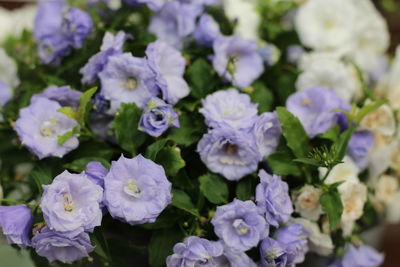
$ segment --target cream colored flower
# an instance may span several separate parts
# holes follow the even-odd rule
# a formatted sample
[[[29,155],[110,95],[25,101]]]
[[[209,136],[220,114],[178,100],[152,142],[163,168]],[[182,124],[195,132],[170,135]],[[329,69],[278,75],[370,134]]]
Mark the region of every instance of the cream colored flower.
[[[351,182],[355,183],[359,182],[358,176],[359,170],[359,169],[350,157],[346,156],[343,160],[343,163],[341,163],[335,166],[332,170],[328,176],[325,181],[326,184],[331,184],[343,181],[346,182],[339,186],[340,189],[345,183]],[[321,178],[325,176],[326,172],[326,168],[319,168],[320,176]]]
[[[366,129],[384,136],[389,136],[389,137],[394,135],[396,130],[396,124],[393,111],[388,104],[383,105],[373,112],[369,113],[368,115],[364,117],[360,124],[360,128]]]
[[[295,195],[295,199],[294,203],[296,212],[297,212],[303,217],[310,220],[318,220],[320,216],[323,212],[320,203],[320,197],[322,193],[321,189],[314,187],[310,185],[304,185]]]
[[[390,203],[394,201],[397,192],[399,188],[399,182],[397,178],[392,176],[386,175],[382,175],[378,180],[375,190],[375,199],[379,201],[386,205],[390,205]]]
[[[363,212],[364,205],[367,199],[367,187],[363,183],[355,182],[347,182],[338,187],[343,206],[343,212],[341,218],[342,225],[346,225],[347,223],[354,222],[362,216]]]
[[[391,203],[388,207],[387,210],[387,214],[386,218],[387,222],[396,224],[400,223],[400,191],[398,191],[395,195],[392,202]]]

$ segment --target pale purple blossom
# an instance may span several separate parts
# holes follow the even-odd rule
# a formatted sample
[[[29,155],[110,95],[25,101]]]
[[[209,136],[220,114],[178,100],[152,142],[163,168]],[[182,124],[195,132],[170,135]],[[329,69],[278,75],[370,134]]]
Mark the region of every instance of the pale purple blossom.
[[[264,71],[263,59],[258,52],[256,43],[251,40],[245,40],[238,36],[231,36],[229,37],[220,37],[215,40],[213,46],[214,51],[213,66],[217,73],[223,78],[241,89],[251,85]]]
[[[77,8],[71,7],[64,15],[62,26],[62,31],[63,33],[69,41],[70,45],[76,49],[82,48],[83,43],[91,32],[93,26],[93,22],[89,14]]]
[[[131,159],[125,158],[122,154],[118,161],[113,161],[109,172],[104,180],[105,192],[105,198],[104,202],[108,209],[112,217],[128,223],[132,225],[154,222],[158,216],[167,206],[171,201],[171,184],[167,179],[163,167],[144,157],[139,155]]]
[[[50,86],[45,89],[42,93],[33,95],[31,99],[31,103],[32,102],[36,101],[40,97],[49,99],[50,100],[58,102],[61,106],[70,106],[76,108],[79,106],[80,102],[80,98],[82,94],[80,91],[75,90],[68,86],[63,86],[59,87],[55,86]]]
[[[74,128],[78,127],[78,123],[73,119],[66,116],[66,115],[57,111],[62,107],[58,102],[39,97],[28,106],[20,110],[20,117],[15,123],[14,128],[18,135],[23,145],[25,146],[40,159],[48,157],[63,157],[65,154],[78,147],[78,134],[74,134],[67,140],[63,144],[59,144],[58,137],[63,135],[68,132],[72,131]]]
[[[277,267],[282,267],[291,266],[288,258],[288,254],[286,253],[285,249],[282,244],[281,244],[277,241],[269,237],[265,238],[267,239],[262,240],[260,247],[260,267],[268,267],[272,266]]]
[[[260,153],[263,157],[266,157],[274,152],[278,146],[282,131],[279,120],[278,120],[276,112],[266,112],[257,117],[252,129],[253,133],[254,133],[257,146]]]
[[[108,172],[108,171],[100,162],[96,161],[92,161],[87,164],[84,172],[87,176],[87,178],[97,185],[103,188],[104,188],[104,179]]]
[[[47,226],[52,230],[63,232],[75,231],[79,232],[88,231],[93,231],[93,229],[101,224],[102,214],[100,207],[103,197],[103,189],[98,185],[89,180],[87,176],[83,174],[72,174],[67,171],[65,171],[57,176],[50,185],[43,185],[44,190],[40,204]]]
[[[0,80],[0,109],[9,101],[11,100],[12,96],[12,90],[9,85]]]
[[[215,20],[211,16],[207,14],[202,14],[198,22],[194,31],[193,35],[197,43],[207,46],[212,46],[215,39],[221,36],[219,26]]]
[[[282,180],[279,176],[275,175],[271,175],[262,170],[259,171],[260,184],[257,185],[256,190],[256,199],[257,205],[262,213],[265,214],[266,221],[271,225],[275,226],[275,227],[279,226],[279,223],[285,223],[289,220],[291,215],[293,212],[293,206],[289,195],[289,191],[288,184]]]
[[[352,244],[346,246],[343,258],[337,261],[329,266],[342,267],[376,267],[381,266],[384,260],[384,255],[378,252],[373,248],[367,245],[361,245],[358,247]]]
[[[288,265],[300,263],[304,261],[305,255],[308,251],[308,243],[307,239],[309,235],[305,230],[302,225],[294,223],[296,224],[292,224],[279,228],[274,234],[274,239],[279,242],[284,249],[287,255],[287,259]]]
[[[215,214],[211,222],[213,224],[216,235],[223,241],[226,246],[242,251],[246,251],[256,246],[259,242],[261,240],[267,237],[269,232],[269,227],[264,218],[259,213],[257,206],[251,201],[243,201],[235,199],[231,203],[217,207]]]
[[[366,130],[362,131],[358,131],[353,134],[349,142],[348,147],[348,154],[360,169],[364,169],[367,167],[368,163],[368,155],[369,149],[373,146],[374,142],[374,137],[372,133]]]
[[[2,229],[3,233],[7,238],[9,244],[15,244],[22,248],[26,247],[31,245],[30,236],[33,224],[33,216],[31,210],[25,205],[17,205],[13,206],[0,206],[0,226]]]

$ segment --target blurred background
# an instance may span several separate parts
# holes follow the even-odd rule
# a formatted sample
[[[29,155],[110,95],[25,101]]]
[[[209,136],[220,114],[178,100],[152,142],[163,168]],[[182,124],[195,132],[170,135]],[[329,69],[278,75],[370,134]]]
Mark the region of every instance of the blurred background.
[[[32,25],[35,11],[35,0],[27,0],[29,1],[19,0],[15,1],[9,0],[0,0],[0,43],[7,32],[13,32],[17,34],[24,28]],[[400,225],[386,225],[371,234],[371,238],[376,241],[376,245],[386,256],[384,267],[396,267],[400,266]],[[400,43],[400,0],[374,0],[376,6],[387,20],[391,34],[391,44],[389,53],[394,54],[395,49]],[[15,266],[22,267],[34,267],[30,259],[29,253],[25,251],[19,252],[6,244],[6,242],[0,232],[0,267],[7,267]],[[376,236],[382,237],[377,239]]]

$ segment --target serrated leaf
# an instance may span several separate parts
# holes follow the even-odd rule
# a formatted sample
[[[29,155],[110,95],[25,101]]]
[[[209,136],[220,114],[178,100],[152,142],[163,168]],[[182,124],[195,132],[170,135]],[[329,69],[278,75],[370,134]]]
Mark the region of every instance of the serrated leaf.
[[[200,190],[203,194],[211,203],[219,205],[220,204],[224,204],[228,202],[228,198],[229,194],[228,186],[224,179],[223,179],[217,175],[213,174],[206,174],[200,177],[199,176]]]
[[[273,173],[279,175],[290,175],[299,176],[301,175],[301,171],[293,159],[292,156],[287,153],[282,152],[278,151],[270,155],[267,159],[267,163],[270,168],[271,168]]]
[[[74,127],[73,129],[67,132],[62,135],[58,136],[58,137],[57,141],[59,145],[62,145],[71,138],[75,135],[79,134],[79,129],[78,127]]]
[[[104,237],[103,233],[100,227],[96,227],[93,233],[90,234],[91,241],[92,243],[95,247],[94,252],[98,255],[104,259],[109,262],[112,262],[112,260],[107,241]]]
[[[323,193],[320,198],[320,202],[322,207],[322,210],[327,214],[329,221],[330,229],[334,231],[340,222],[341,216],[343,211],[343,207],[342,202],[340,198],[340,196],[336,188],[332,189],[330,189],[330,190]]]
[[[113,125],[118,142],[122,148],[134,155],[137,149],[145,140],[146,136],[143,132],[139,131],[138,126],[142,112],[136,105],[135,103],[122,103],[120,109],[117,113],[113,121]]]
[[[321,134],[318,135],[319,138],[330,140],[334,142],[337,140],[340,133],[340,129],[339,125],[335,125],[335,126],[326,131],[325,133]]]
[[[345,155],[347,151],[348,144],[351,138],[351,137],[355,130],[355,128],[348,128],[348,129],[340,134],[338,139],[337,140],[332,146],[334,146],[333,149],[335,149],[337,152],[337,156],[336,160],[339,161],[341,161]]]
[[[150,145],[146,148],[145,157],[154,161],[156,159],[157,155],[161,149],[163,149],[168,141],[167,139],[161,139],[157,141]]]
[[[73,108],[69,107],[63,107],[57,110],[57,112],[63,113],[65,115],[70,118],[76,119],[77,118],[77,114],[75,110]]]
[[[65,164],[64,163],[64,168],[78,173],[84,171],[88,163],[94,161],[100,162],[105,168],[109,169],[110,167],[110,163],[106,159],[99,157],[86,157],[84,158],[79,158],[69,163]]]
[[[297,117],[296,117],[285,108],[283,107],[278,107],[277,110],[279,120],[281,123],[282,133],[286,140],[288,146],[292,151],[295,156],[299,158],[305,158],[309,151],[309,140],[307,135],[301,123]]]
[[[173,206],[180,209],[185,211],[197,217],[199,217],[199,213],[192,202],[191,198],[188,194],[181,190],[175,189],[173,189],[172,194],[173,195],[172,202],[172,206]]]
[[[200,58],[195,60],[193,64],[188,67],[187,71],[188,81],[192,88],[190,93],[195,97],[200,99],[205,97],[209,94],[213,92],[214,90],[212,83],[213,77],[215,73],[214,69],[204,58]]]
[[[292,161],[297,162],[313,166],[317,167],[321,167],[321,165],[317,160],[310,158],[297,158],[299,159],[295,159]]]
[[[182,240],[183,236],[182,232],[177,229],[174,228],[170,229],[165,229],[158,231],[154,232],[151,238],[148,249],[149,255],[149,263],[152,267],[156,267],[165,266],[165,261],[167,256],[173,254],[172,249],[174,245]]]
[[[82,94],[80,98],[80,103],[77,112],[77,120],[79,124],[83,127],[84,127],[85,123],[86,123],[89,112],[92,107],[91,102],[93,96],[97,90],[97,88],[95,87],[86,91]]]
[[[168,176],[175,176],[186,164],[182,157],[181,156],[180,149],[177,147],[164,147],[163,149],[159,151],[156,157],[155,161],[163,166]]]

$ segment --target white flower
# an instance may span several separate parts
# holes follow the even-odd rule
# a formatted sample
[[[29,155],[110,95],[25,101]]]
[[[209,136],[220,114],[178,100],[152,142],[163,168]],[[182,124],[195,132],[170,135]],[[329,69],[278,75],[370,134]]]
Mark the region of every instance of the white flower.
[[[11,87],[14,88],[19,85],[19,79],[17,75],[17,66],[13,59],[7,55],[3,48],[0,47],[0,80],[2,81]]]
[[[369,176],[369,184],[375,184],[378,177],[388,169],[393,159],[393,154],[398,144],[397,140],[395,140],[393,136],[385,136],[378,133],[374,133],[374,144],[372,148],[371,147],[368,154],[368,158],[369,166],[368,164]]]
[[[353,4],[348,0],[309,0],[299,7],[295,20],[295,26],[301,41],[305,45],[316,50],[331,51],[345,51],[351,48],[349,45],[352,39],[352,25],[355,23],[357,11]]]
[[[257,5],[257,1],[253,0],[223,0],[223,4],[225,12],[227,16],[232,22],[236,23],[235,29],[235,33],[236,33],[246,39],[258,41],[259,37],[258,31],[261,19],[260,14],[256,11]]]
[[[382,175],[378,180],[375,190],[375,199],[379,201],[386,205],[390,205],[394,200],[399,187],[399,183],[397,178],[392,176],[386,175]]]
[[[323,212],[320,203],[320,197],[322,193],[321,189],[314,187],[310,185],[304,185],[295,195],[295,201],[294,203],[296,212],[297,212],[303,217],[310,220],[318,220],[320,216]]]
[[[11,35],[14,36],[18,36],[22,33],[24,29],[32,29],[37,8],[35,5],[27,5],[27,6],[14,10],[10,11],[0,8],[0,23],[1,27],[0,36],[0,44]]]
[[[318,225],[317,224],[305,219],[301,218],[294,218],[293,221],[302,225],[304,228],[309,234],[309,245],[310,251],[314,252],[322,256],[328,256],[333,253],[334,246],[331,238],[330,235],[322,233]]]
[[[398,191],[395,195],[393,200],[387,209],[387,214],[386,218],[387,222],[391,223],[396,224],[400,223],[400,191]]]
[[[336,55],[325,53],[313,53],[304,56],[301,60],[300,65],[303,71],[298,78],[296,84],[297,90],[306,90],[315,87],[331,88],[344,100],[348,102],[353,98],[358,88],[360,88],[357,76],[352,66],[347,66],[336,57]]]
[[[373,112],[369,113],[368,115],[364,117],[360,124],[363,129],[366,129],[384,136],[389,136],[389,137],[394,135],[396,130],[396,125],[395,118],[393,114],[393,111],[388,104],[383,105]]]
[[[344,183],[339,186],[339,188],[344,186],[344,184],[349,183],[355,183],[359,182],[358,176],[359,170],[357,166],[350,157],[346,156],[343,160],[343,163],[341,163],[335,166],[331,171],[325,181],[326,184],[332,184],[338,182],[344,181]],[[319,168],[320,176],[321,178],[325,176],[326,172],[326,168]]]
[[[396,50],[396,54],[391,64],[389,72],[380,80],[378,86],[377,90],[381,93],[383,97],[387,98],[392,108],[396,109],[400,109],[400,46],[398,46]]]

